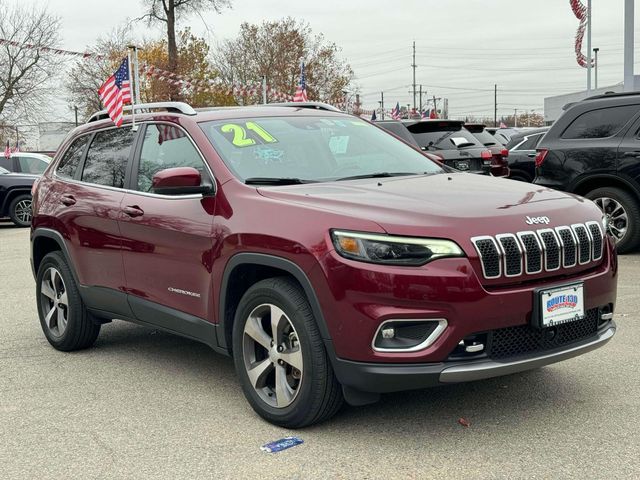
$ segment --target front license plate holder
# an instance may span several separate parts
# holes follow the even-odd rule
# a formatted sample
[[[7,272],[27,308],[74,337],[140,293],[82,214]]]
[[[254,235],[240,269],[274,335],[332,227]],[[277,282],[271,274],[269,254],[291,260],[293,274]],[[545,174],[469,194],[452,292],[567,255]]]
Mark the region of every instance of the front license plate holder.
[[[532,321],[532,326],[542,329],[580,320],[585,317],[584,301],[585,297],[584,282],[580,282],[549,288],[539,288],[534,291],[534,299]]]

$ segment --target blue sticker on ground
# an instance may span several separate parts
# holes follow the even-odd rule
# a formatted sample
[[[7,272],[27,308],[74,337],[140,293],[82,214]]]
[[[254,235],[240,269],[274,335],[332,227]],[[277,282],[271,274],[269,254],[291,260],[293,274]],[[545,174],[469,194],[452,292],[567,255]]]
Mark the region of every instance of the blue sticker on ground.
[[[303,440],[297,437],[285,437],[285,438],[272,442],[266,444],[260,447],[261,450],[270,453],[275,453],[295,446],[303,443]]]

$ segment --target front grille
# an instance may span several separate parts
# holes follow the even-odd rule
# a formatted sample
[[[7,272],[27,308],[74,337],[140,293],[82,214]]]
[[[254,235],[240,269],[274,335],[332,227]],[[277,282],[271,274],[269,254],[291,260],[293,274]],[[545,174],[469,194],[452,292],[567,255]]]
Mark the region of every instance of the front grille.
[[[488,279],[495,279],[502,276],[509,277],[514,277],[526,274],[532,275],[543,271],[552,272],[558,270],[562,267],[569,268],[578,264],[582,265],[600,260],[603,254],[603,233],[598,222],[589,222],[585,224],[577,224],[569,226],[559,226],[554,229],[548,228],[531,231],[519,232],[515,234],[507,233],[491,236],[485,236],[475,237],[471,239],[477,251],[482,267],[484,277]]]
[[[536,329],[529,325],[503,328],[490,332],[490,350],[487,355],[493,359],[502,359],[520,356],[536,352],[554,349],[587,338],[596,334],[598,326],[598,308],[587,311],[584,319],[542,329]]]

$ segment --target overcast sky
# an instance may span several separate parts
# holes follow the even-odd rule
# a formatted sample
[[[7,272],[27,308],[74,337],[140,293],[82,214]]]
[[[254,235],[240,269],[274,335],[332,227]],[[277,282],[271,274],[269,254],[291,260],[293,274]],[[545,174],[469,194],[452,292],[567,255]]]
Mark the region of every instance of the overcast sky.
[[[448,97],[451,115],[493,115],[493,84],[498,83],[499,115],[512,114],[515,108],[542,111],[543,97],[584,89],[586,84],[586,71],[576,64],[572,43],[579,22],[572,14],[568,0],[538,0],[527,2],[520,0],[325,0],[315,2],[236,0],[233,9],[219,14],[209,13],[183,21],[181,26],[189,25],[196,34],[204,36],[214,45],[216,40],[235,36],[242,21],[255,23],[290,16],[308,21],[315,32],[341,47],[343,57],[353,66],[365,108],[377,107],[381,91],[385,91],[385,107],[389,108],[398,101],[403,105],[412,103],[411,43],[415,40],[417,52],[417,81],[430,96]],[[52,12],[61,17],[63,48],[82,51],[100,36],[142,14],[142,0],[50,0],[46,3]],[[623,0],[593,1],[593,46],[600,48],[599,86],[610,85],[623,81]],[[161,36],[162,30],[150,31],[141,23],[137,30],[139,37]],[[640,23],[636,7],[636,46],[639,40]],[[636,47],[636,69],[640,74],[640,53]]]

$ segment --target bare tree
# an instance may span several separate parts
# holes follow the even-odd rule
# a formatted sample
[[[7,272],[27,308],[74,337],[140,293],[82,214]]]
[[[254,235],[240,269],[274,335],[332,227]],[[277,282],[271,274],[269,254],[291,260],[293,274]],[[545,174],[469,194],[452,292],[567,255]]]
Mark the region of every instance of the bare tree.
[[[9,118],[13,123],[18,119],[32,119],[38,116],[52,95],[52,91],[49,80],[57,74],[62,58],[50,52],[39,50],[39,48],[55,48],[59,41],[60,19],[48,13],[46,9],[36,10],[27,6],[11,7],[5,2],[0,2],[0,38],[9,42],[0,45],[0,121],[6,122]]]
[[[308,94],[310,99],[328,101],[342,96],[342,92],[351,82],[354,75],[350,66],[339,57],[340,50],[336,44],[327,42],[322,35],[314,35],[308,23],[288,17],[277,21],[266,21],[259,25],[245,23],[241,25],[238,37],[220,43],[213,54],[214,64],[220,72],[220,76],[228,82],[235,82],[247,84],[259,84],[263,75],[267,77],[269,85],[280,92],[293,94],[300,77],[300,59],[304,59]],[[258,98],[244,98],[242,102],[255,102]]]
[[[142,0],[146,7],[146,13],[139,19],[144,19],[149,21],[149,23],[158,23],[166,25],[168,52],[168,69],[172,72],[177,72],[178,64],[178,48],[176,38],[176,23],[181,17],[185,17],[192,14],[200,14],[206,10],[213,10],[219,13],[223,8],[231,6],[231,0]],[[172,96],[178,96],[175,91]]]

